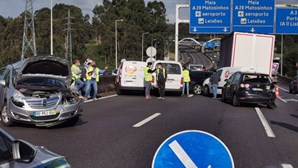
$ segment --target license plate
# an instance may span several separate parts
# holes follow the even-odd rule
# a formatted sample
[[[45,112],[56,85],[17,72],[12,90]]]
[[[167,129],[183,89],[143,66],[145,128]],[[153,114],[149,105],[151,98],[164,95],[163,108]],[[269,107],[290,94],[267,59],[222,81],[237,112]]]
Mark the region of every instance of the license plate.
[[[34,116],[36,117],[45,116],[49,116],[56,115],[57,114],[57,110],[51,110],[53,111],[48,111],[34,112]]]
[[[252,88],[253,91],[263,91],[263,89],[261,88]]]

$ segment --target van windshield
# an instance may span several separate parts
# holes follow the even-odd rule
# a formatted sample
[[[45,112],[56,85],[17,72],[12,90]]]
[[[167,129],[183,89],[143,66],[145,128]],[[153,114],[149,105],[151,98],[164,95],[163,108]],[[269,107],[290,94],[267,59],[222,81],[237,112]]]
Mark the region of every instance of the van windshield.
[[[162,63],[163,67],[165,67],[167,72],[167,74],[181,74],[181,69],[179,64],[167,63]]]

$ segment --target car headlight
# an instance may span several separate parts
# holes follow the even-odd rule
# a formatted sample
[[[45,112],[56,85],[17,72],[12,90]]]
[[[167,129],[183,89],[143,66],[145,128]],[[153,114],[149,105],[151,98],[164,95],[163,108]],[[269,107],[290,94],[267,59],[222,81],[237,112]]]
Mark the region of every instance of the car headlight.
[[[25,97],[20,91],[16,90],[15,91],[12,97],[12,101],[16,106],[23,107],[24,105],[24,99]]]

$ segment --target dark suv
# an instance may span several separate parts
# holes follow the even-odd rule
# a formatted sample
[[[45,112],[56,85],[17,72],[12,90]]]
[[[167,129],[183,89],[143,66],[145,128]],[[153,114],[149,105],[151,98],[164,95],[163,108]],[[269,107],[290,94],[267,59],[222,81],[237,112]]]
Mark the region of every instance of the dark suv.
[[[198,95],[202,94],[202,90],[203,82],[213,74],[213,72],[203,71],[190,71],[190,79],[191,77],[190,86],[190,91],[194,94]]]
[[[259,104],[267,104],[268,109],[269,108],[274,108],[275,106],[275,85],[269,75],[256,73],[236,72],[230,78],[226,80],[226,83],[223,88],[222,95],[222,101],[231,101],[234,106],[238,106],[242,103]]]

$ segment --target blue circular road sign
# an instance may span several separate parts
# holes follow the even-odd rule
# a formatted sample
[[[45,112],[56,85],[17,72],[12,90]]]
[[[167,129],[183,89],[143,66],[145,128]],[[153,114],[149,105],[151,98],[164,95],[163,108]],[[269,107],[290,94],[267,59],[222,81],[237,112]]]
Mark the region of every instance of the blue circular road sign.
[[[173,135],[163,142],[155,154],[152,165],[152,168],[234,168],[234,164],[232,156],[229,150],[223,142],[219,139],[213,135],[206,132],[194,130],[190,130],[186,131],[183,131]]]

